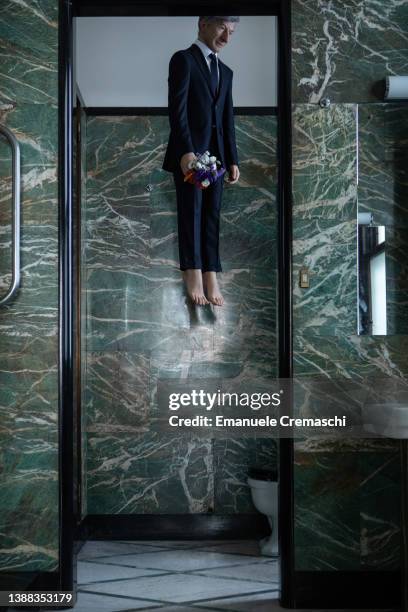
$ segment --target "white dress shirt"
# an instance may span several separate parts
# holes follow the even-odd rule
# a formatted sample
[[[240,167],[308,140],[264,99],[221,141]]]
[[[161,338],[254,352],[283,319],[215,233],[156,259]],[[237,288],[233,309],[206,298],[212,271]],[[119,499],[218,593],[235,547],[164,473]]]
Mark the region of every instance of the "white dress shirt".
[[[210,54],[214,54],[216,57],[217,72],[218,76],[218,82],[219,80],[219,74],[218,57],[218,53],[213,52],[206,44],[199,39],[197,38],[194,42],[201,50],[208,66],[210,73],[211,71],[211,60],[209,56]]]

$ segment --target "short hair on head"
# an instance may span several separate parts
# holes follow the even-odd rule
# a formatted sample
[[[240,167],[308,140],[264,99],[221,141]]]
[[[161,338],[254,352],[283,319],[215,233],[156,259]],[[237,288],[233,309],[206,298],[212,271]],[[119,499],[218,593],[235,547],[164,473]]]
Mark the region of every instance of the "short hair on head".
[[[225,21],[236,23],[240,22],[240,17],[238,16],[200,16],[199,19],[199,23],[202,21],[208,22]]]

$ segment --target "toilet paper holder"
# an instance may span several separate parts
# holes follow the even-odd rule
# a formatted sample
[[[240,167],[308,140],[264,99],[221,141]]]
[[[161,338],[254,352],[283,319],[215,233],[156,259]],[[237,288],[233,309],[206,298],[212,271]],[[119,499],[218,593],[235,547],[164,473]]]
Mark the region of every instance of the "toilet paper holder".
[[[408,76],[385,76],[385,90],[384,99],[389,100],[399,100],[408,99]]]

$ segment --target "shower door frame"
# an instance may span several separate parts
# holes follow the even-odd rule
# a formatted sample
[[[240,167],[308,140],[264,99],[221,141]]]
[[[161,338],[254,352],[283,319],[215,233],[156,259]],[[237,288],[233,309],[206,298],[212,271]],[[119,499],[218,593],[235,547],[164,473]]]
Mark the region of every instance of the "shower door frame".
[[[76,560],[74,546],[77,513],[75,488],[74,459],[74,387],[76,383],[75,342],[74,331],[75,317],[73,265],[74,221],[72,172],[73,174],[73,16],[191,16],[191,3],[168,0],[161,1],[97,0],[59,0],[59,477],[60,524],[59,561],[60,589],[73,590],[75,586]],[[240,15],[272,15],[278,18],[278,283],[278,322],[279,378],[292,378],[292,293],[291,289],[292,263],[292,210],[291,187],[292,181],[291,132],[291,3],[287,0],[256,0],[249,4],[237,0],[220,4],[200,0],[193,5],[195,15],[219,12],[233,12]],[[294,557],[294,542],[293,439],[280,439],[279,446],[279,547],[281,573],[281,585],[280,602],[283,607],[295,608]]]

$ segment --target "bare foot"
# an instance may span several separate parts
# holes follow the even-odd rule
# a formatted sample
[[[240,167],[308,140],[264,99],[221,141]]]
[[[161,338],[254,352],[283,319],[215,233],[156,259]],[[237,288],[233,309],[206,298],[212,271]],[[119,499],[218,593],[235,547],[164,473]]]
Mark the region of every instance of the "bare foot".
[[[209,303],[204,294],[202,274],[201,269],[191,269],[183,271],[183,276],[186,286],[188,295],[194,304],[199,305],[208,305]]]
[[[220,291],[217,278],[216,272],[211,271],[203,273],[203,279],[204,283],[205,293],[209,301],[213,304],[219,306],[224,306],[224,299]]]

